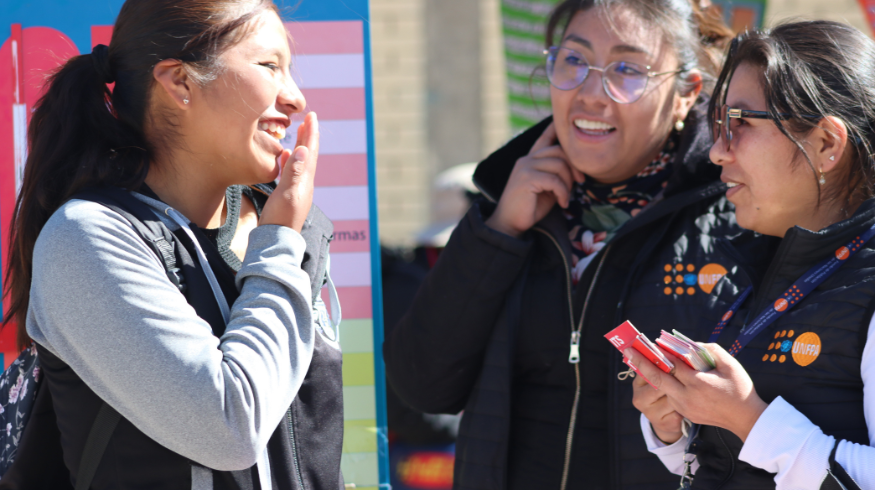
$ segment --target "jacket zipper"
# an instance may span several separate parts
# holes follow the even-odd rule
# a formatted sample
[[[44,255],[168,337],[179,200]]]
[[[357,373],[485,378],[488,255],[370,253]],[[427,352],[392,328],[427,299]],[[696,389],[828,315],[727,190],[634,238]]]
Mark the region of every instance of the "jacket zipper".
[[[292,414],[292,408],[290,406],[287,412],[287,416],[289,424],[289,428],[290,446],[292,454],[292,460],[298,482],[301,489],[305,490],[305,488],[298,460],[295,435]]]
[[[579,348],[581,332],[589,301],[595,284],[599,276],[610,246],[606,247],[600,259],[585,299],[580,320],[576,330],[574,324],[570,266],[564,252],[555,237],[542,228],[536,227],[532,229],[545,234],[554,244],[562,257],[566,278],[566,286],[571,332],[569,358],[568,362],[574,365],[576,385],[575,393],[571,412],[568,432],[566,438],[566,446],[560,490],[566,490],[573,442],[573,438],[581,390],[581,383],[579,365]]]

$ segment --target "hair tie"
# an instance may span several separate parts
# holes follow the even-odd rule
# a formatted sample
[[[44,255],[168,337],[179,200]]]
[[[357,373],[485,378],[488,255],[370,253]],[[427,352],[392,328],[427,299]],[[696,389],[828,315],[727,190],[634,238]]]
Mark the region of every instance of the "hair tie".
[[[102,44],[98,44],[93,49],[91,53],[93,63],[96,71],[104,83],[112,83],[115,81],[110,67],[108,51],[108,47]]]

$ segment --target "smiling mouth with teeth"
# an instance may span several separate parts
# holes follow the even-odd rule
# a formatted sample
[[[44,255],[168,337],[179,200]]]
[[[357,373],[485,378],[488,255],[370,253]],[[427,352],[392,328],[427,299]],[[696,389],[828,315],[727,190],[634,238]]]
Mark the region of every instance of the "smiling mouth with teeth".
[[[728,182],[726,183],[727,187],[732,188],[741,184],[733,182],[732,182]]]
[[[608,134],[616,129],[612,126],[603,122],[583,119],[574,119],[574,125],[583,132],[587,134],[600,135]]]
[[[286,129],[284,125],[271,121],[269,122],[260,122],[258,126],[259,130],[264,131],[271,136],[278,140],[284,139],[286,135]]]

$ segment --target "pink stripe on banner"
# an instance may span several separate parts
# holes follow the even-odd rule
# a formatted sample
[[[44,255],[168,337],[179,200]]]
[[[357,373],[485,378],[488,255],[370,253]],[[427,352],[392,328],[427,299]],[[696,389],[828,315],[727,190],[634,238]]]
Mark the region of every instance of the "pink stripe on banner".
[[[315,178],[315,185],[318,187],[333,186],[358,186],[367,185],[368,181],[368,160],[366,154],[342,154],[330,155],[319,155],[317,170]]]
[[[371,261],[370,252],[348,252],[346,253],[330,253],[330,271],[333,282],[338,287],[346,287],[371,286]]]
[[[366,119],[366,111],[365,92],[363,87],[346,88],[306,89],[302,91],[307,102],[306,112],[315,111],[321,120],[337,120]]]
[[[330,245],[330,254],[348,252],[368,252],[370,249],[370,229],[368,220],[334,221],[334,238]]]
[[[329,54],[364,53],[363,38],[363,27],[361,21],[338,21],[336,22],[286,22],[285,26],[293,38],[293,54]]]
[[[338,287],[337,290],[342,312],[342,318],[347,319],[368,319],[373,317],[372,308],[372,299],[370,285],[363,287]],[[322,288],[322,298],[326,306],[330,309],[330,299],[328,293],[327,288]]]

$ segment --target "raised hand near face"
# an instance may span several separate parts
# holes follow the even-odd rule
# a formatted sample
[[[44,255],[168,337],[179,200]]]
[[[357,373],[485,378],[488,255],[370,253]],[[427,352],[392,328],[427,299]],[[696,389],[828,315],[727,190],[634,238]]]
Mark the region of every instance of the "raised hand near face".
[[[280,157],[281,177],[276,189],[267,201],[261,216],[260,224],[274,224],[290,227],[300,233],[312,204],[315,174],[319,150],[319,130],[316,114],[312,112],[305,117],[304,121],[298,128],[296,145],[294,151],[284,150]]]
[[[679,360],[675,364],[674,376],[661,371],[642,355],[633,349],[626,349],[624,353],[643,375],[649,379],[657,389],[644,387],[639,390],[650,390],[665,396],[668,403],[674,410],[694,423],[719,427],[729,430],[744,441],[767,405],[757,394],[750,377],[738,361],[717,344],[704,344],[715,360],[717,366],[713,371],[699,372],[690,368]],[[649,409],[645,414],[657,430],[659,420],[657,410]],[[641,405],[647,408],[643,402],[646,398],[641,395]],[[649,412],[654,414],[654,418],[650,418]]]
[[[495,211],[486,223],[489,227],[511,236],[519,236],[545,217],[550,210],[557,202],[565,209],[568,205],[573,181],[582,182],[584,177],[581,172],[572,167],[563,149],[557,144],[555,125],[551,123],[533,146],[528,155],[517,160]]]

